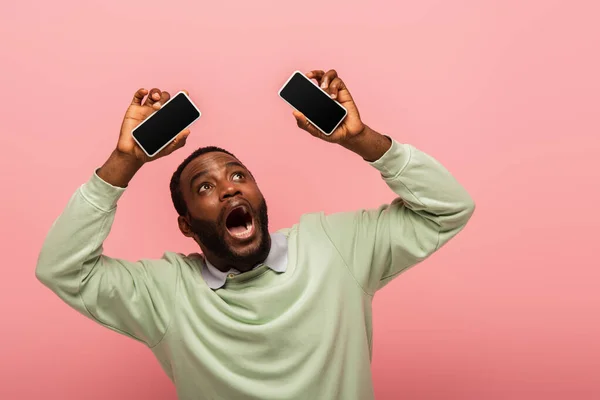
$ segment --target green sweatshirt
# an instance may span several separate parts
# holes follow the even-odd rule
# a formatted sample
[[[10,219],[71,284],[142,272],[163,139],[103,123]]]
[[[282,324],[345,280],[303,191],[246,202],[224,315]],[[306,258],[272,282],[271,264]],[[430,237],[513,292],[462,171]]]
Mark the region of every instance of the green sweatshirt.
[[[159,259],[121,260],[103,254],[103,243],[110,231],[115,215],[117,201],[126,189],[109,185],[95,174],[73,194],[66,208],[53,224],[40,253],[36,270],[37,278],[74,309],[106,327],[144,343],[149,347],[175,385],[179,399],[310,399],[368,400],[374,397],[370,367],[372,351],[372,302],[375,292],[399,274],[428,257],[462,229],[474,211],[474,202],[466,191],[440,163],[412,146],[393,141],[389,150],[378,160],[370,163],[399,198],[389,204],[375,209],[326,215],[322,213],[306,214],[293,227],[280,230],[287,239],[287,269],[279,273],[264,265],[236,276],[230,275],[223,287],[212,290],[202,278],[203,258],[198,254],[167,252]]]

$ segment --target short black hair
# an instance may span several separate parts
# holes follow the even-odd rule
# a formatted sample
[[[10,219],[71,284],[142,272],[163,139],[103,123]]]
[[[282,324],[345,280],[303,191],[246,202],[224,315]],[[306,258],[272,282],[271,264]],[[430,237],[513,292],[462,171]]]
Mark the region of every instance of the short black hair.
[[[229,155],[237,159],[237,157],[227,150],[214,146],[205,146],[197,149],[191,154],[181,163],[173,174],[170,183],[171,197],[176,210],[180,216],[185,216],[188,211],[181,189],[180,182],[182,172],[189,163],[201,155],[212,152],[221,152]]]

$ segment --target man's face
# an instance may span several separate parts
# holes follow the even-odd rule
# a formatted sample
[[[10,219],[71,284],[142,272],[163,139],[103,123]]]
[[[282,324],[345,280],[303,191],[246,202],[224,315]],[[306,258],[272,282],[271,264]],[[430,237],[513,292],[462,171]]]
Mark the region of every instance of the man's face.
[[[189,224],[189,229],[210,261],[218,267],[238,266],[249,268],[265,260],[270,248],[270,239],[268,229],[268,220],[266,203],[256,183],[248,171],[236,158],[221,152],[211,152],[202,155],[190,162],[182,172],[180,181],[182,193],[188,209],[187,220]]]

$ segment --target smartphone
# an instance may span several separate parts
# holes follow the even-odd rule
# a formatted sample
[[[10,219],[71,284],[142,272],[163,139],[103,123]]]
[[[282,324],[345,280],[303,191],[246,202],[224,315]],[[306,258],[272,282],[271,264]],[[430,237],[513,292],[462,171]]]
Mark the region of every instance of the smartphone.
[[[291,106],[295,109],[300,112],[319,130],[326,135],[331,135],[344,119],[347,114],[347,110],[327,93],[300,71],[295,71],[288,79],[279,92],[279,96]]]
[[[201,116],[200,111],[185,92],[181,91],[164,103],[160,109],[152,114],[146,119],[132,130],[132,135],[134,140],[149,157],[153,157],[169,144],[182,131],[187,128]]]

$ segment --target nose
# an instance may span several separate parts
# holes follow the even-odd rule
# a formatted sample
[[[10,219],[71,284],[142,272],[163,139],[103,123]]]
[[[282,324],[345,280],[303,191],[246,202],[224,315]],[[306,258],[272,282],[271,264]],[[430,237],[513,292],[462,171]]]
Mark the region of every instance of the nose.
[[[233,197],[240,194],[241,192],[232,182],[228,181],[227,182],[223,184],[221,194],[221,200],[225,200],[231,197]]]

